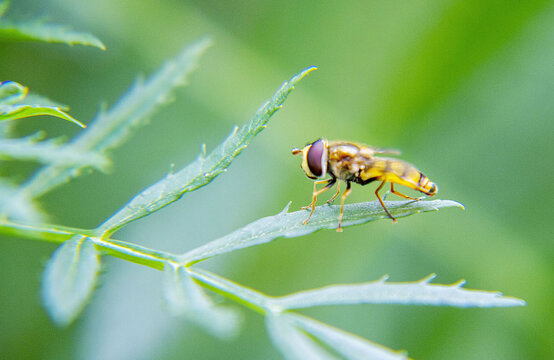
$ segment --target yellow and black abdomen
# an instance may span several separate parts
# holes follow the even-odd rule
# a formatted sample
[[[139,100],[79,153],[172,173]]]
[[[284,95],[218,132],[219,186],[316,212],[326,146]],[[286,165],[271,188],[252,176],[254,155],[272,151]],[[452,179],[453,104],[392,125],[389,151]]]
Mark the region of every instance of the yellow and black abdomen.
[[[429,195],[433,195],[437,193],[438,187],[435,183],[431,182],[428,178],[412,165],[406,162],[392,158],[380,158],[376,157],[371,159],[360,173],[360,179],[359,183],[363,185],[373,181],[384,181],[406,186]]]

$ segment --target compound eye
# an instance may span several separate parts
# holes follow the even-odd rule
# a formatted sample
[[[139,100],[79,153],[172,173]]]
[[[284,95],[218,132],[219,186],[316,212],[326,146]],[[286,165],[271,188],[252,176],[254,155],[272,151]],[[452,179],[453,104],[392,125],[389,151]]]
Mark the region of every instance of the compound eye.
[[[324,141],[321,139],[314,142],[310,147],[307,153],[307,164],[309,168],[313,175],[320,178],[323,174],[323,163],[324,159],[325,145]]]

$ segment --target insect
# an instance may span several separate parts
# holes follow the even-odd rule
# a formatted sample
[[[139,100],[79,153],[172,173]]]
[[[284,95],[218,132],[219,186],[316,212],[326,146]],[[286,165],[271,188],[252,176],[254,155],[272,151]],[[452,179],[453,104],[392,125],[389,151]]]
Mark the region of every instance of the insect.
[[[317,198],[320,194],[330,189],[337,182],[337,191],[327,203],[332,201],[340,194],[340,180],[346,182],[346,189],[341,197],[341,204],[337,231],[342,232],[341,224],[345,199],[351,193],[351,182],[365,185],[375,181],[382,181],[375,191],[376,196],[387,215],[396,224],[397,220],[390,214],[379,193],[387,181],[391,186],[391,192],[406,199],[419,200],[397,192],[394,188],[394,184],[403,185],[433,197],[438,191],[438,186],[431,181],[411,164],[394,158],[380,157],[373,157],[377,154],[387,154],[400,155],[396,150],[381,149],[357,143],[344,141],[329,141],[325,139],[319,139],[307,145],[303,149],[295,148],[291,151],[293,155],[302,154],[302,161],[301,166],[307,176],[312,179],[322,179],[314,182],[311,204],[302,208],[303,210],[311,208],[310,216],[302,223],[307,223],[313,215]],[[326,183],[324,187],[318,190],[316,185]],[[323,179],[329,175],[330,179]]]

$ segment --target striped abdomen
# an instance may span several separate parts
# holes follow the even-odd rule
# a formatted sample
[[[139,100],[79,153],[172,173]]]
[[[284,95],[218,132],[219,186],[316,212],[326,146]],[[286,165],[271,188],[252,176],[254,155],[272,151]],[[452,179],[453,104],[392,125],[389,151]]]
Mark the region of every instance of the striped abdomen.
[[[392,158],[372,158],[360,172],[360,183],[366,184],[372,181],[384,181],[406,186],[431,196],[438,192],[438,186],[432,182],[423,174],[412,165],[400,160]]]

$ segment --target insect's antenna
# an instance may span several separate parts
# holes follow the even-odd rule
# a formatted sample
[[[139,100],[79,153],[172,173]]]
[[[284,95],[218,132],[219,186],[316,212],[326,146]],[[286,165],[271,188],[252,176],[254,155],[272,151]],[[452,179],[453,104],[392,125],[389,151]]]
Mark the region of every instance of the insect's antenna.
[[[302,153],[302,149],[297,148],[293,148],[292,150],[292,154],[294,155],[298,155],[298,154]]]

